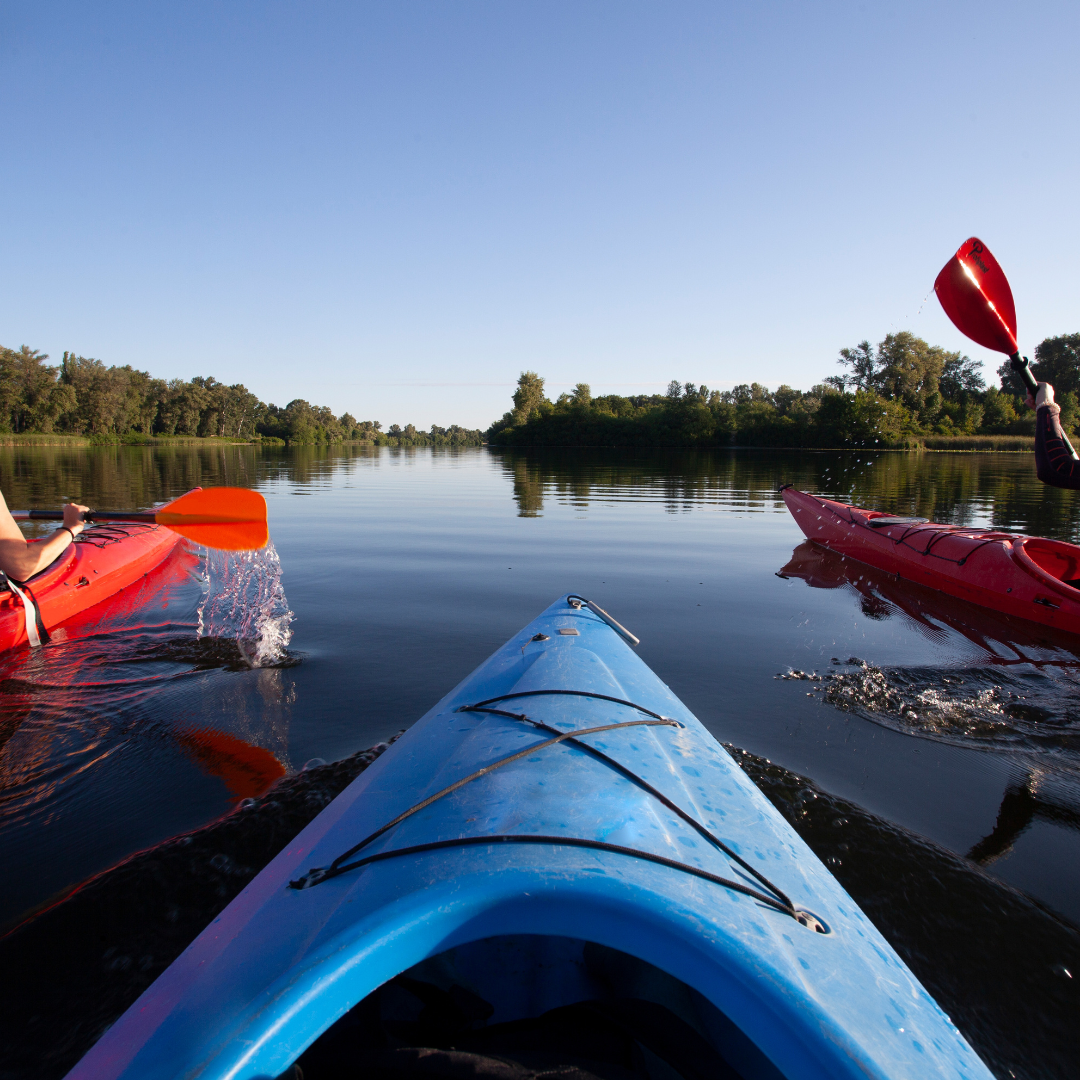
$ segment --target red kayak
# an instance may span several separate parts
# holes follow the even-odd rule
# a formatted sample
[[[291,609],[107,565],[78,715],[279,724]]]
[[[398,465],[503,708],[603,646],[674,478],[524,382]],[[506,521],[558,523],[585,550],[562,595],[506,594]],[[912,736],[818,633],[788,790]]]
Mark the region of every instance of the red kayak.
[[[85,529],[54,563],[12,590],[0,592],[0,650],[6,650],[28,642],[37,644],[47,640],[47,632],[66,620],[112,596],[140,579],[165,560],[182,538],[178,533],[160,525],[136,523],[94,525]],[[37,606],[36,618],[32,607],[35,601]],[[30,602],[24,608],[23,596]]]
[[[987,529],[932,523],[923,518],[894,516],[808,495],[788,485],[780,489],[786,505],[807,538],[840,555],[978,605],[1080,635],[1080,545]]]

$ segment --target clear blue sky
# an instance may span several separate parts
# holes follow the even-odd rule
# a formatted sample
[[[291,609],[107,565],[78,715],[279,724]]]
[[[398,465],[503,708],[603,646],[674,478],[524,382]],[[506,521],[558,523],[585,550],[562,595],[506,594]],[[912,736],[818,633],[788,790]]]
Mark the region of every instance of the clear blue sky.
[[[1076,58],[1078,3],[788,3],[381,0],[377,3],[0,3],[0,344],[76,352],[170,377],[213,374],[281,405],[296,397],[384,422],[485,426],[504,412],[521,369],[542,373],[552,395],[584,380],[597,392],[657,392],[673,377],[721,388],[749,380],[806,388],[834,370],[838,348],[903,328],[996,365],[999,361],[950,327],[930,292],[937,270],[969,234],[982,236],[1012,279],[1025,351],[1047,335],[1080,331],[1080,106]]]

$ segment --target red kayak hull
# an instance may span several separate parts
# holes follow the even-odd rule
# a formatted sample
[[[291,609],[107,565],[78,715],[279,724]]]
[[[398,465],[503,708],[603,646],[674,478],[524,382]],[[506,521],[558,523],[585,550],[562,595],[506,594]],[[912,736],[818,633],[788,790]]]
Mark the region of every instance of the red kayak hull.
[[[1080,590],[1067,582],[1080,582],[1080,545],[991,530],[925,522],[873,525],[874,519],[888,519],[889,515],[809,495],[787,486],[781,493],[797,524],[808,539],[840,555],[972,603],[1073,634],[1080,634]]]
[[[182,539],[178,534],[163,526],[130,524],[99,526],[88,529],[51,565],[29,580],[27,584],[37,602],[46,629],[50,630],[83,611],[107,599],[139,580],[164,561]],[[27,643],[25,614],[22,605],[12,593],[5,592],[0,595],[0,652]]]

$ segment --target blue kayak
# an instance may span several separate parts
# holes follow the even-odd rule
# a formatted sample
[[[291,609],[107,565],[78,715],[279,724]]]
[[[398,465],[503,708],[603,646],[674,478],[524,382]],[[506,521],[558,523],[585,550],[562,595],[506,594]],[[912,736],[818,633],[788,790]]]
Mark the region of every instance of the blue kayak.
[[[597,606],[570,594],[549,607],[417,722],[278,855],[128,1010],[69,1074],[73,1078],[319,1079],[332,1077],[611,1080],[809,1080],[992,1077],[983,1063],[866,916],[718,743],[626,643],[632,636]]]

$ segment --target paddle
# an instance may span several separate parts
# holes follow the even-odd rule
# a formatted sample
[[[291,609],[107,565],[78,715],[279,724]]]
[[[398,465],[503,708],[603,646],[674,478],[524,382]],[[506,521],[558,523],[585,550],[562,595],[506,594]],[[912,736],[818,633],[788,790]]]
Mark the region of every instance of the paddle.
[[[246,488],[217,487],[208,489],[196,488],[170,503],[149,512],[111,512],[89,511],[83,517],[88,523],[109,522],[144,522],[162,525],[203,546],[220,550],[235,551],[260,549],[268,543],[267,511],[265,500],[261,494]],[[63,520],[63,511],[30,510],[13,512],[11,516],[17,520]]]
[[[1010,286],[1000,266],[982,241],[972,236],[966,241],[940,272],[935,282],[935,290],[945,312],[961,332],[984,347],[1004,353],[1010,357],[1010,364],[1034,398],[1037,391],[1037,383],[1026,357],[1021,357],[1017,345],[1015,308]]]
[[[1021,379],[1033,399],[1037,393],[1038,384],[1031,370],[1028,358],[1020,355],[1017,344],[1015,308],[1010,286],[999,264],[980,239],[973,237],[967,240],[940,272],[935,282],[935,290],[945,312],[961,332],[983,346],[1009,355],[1011,367]],[[1062,439],[1074,460],[1077,455],[1068,437],[1063,434]]]

